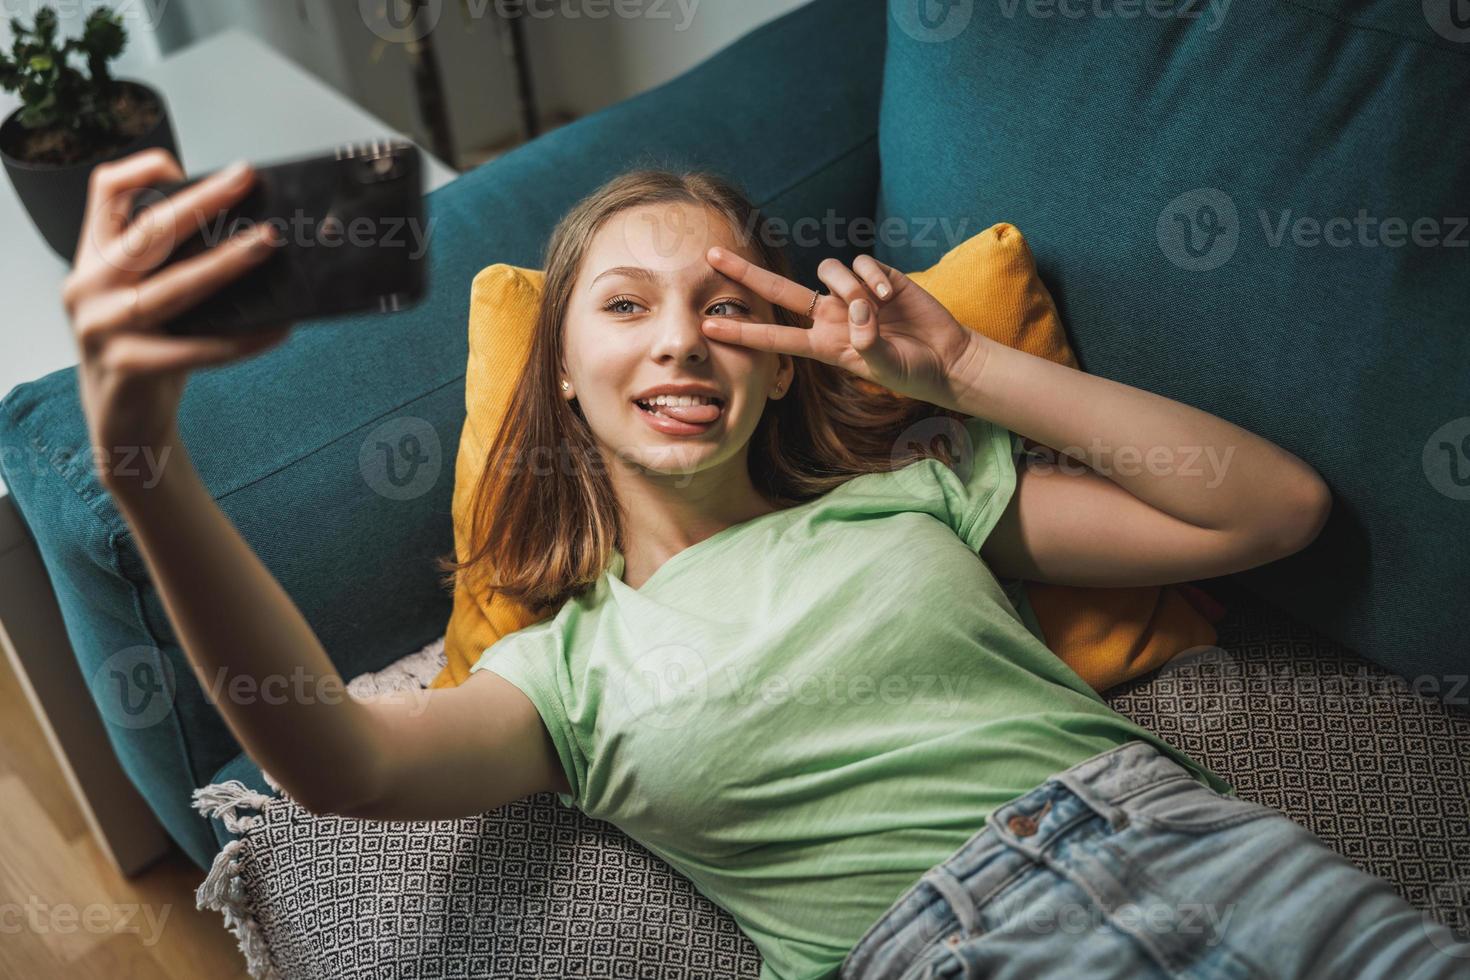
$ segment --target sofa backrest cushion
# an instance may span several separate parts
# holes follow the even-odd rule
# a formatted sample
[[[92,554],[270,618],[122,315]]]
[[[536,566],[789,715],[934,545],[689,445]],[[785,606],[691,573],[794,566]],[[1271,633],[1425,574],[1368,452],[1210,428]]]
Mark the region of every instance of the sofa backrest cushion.
[[[880,130],[880,220],[917,229],[936,222],[1013,223],[1027,236],[1085,369],[1195,405],[1272,439],[1319,469],[1336,493],[1334,516],[1318,542],[1297,556],[1244,574],[1245,583],[1313,626],[1445,697],[1470,664],[1470,428],[1470,90],[1470,33],[1444,15],[1453,0],[1223,0],[1171,3],[1053,0],[892,0]],[[900,268],[923,267],[945,249],[912,236],[884,238],[879,255]]]

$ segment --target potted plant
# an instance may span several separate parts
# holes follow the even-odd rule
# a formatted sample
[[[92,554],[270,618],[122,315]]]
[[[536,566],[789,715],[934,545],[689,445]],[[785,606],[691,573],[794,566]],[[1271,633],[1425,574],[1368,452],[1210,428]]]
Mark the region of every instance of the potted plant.
[[[127,32],[120,17],[107,7],[96,8],[87,18],[81,37],[60,41],[58,15],[52,7],[41,7],[31,28],[12,18],[13,46],[8,54],[0,50],[0,87],[19,94],[23,105],[0,124],[0,157],[18,196],[42,236],[65,261],[73,260],[80,234],[90,173],[98,165],[146,148],[161,147],[178,154],[165,103],[158,92],[140,83],[113,79],[108,64],[126,48]],[[71,63],[75,57],[84,62],[85,72]]]

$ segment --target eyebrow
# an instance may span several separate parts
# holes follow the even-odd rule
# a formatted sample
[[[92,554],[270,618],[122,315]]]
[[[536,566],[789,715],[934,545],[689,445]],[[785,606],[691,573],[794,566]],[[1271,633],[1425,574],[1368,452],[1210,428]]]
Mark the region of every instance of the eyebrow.
[[[606,270],[593,279],[588,292],[601,280],[608,277],[621,276],[643,280],[655,284],[661,284],[667,281],[663,274],[643,267],[631,266],[617,266]],[[726,277],[712,267],[704,278],[697,284],[701,291],[716,285],[720,285],[753,296],[753,291],[739,283]]]

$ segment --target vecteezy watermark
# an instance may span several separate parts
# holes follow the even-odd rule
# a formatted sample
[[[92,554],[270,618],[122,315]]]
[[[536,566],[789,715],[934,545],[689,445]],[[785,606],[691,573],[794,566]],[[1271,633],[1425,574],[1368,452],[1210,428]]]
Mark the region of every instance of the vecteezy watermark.
[[[1470,416],[1450,420],[1434,431],[1426,441],[1422,455],[1422,467],[1428,481],[1435,490],[1451,499],[1470,502]]]
[[[1289,246],[1301,249],[1330,248],[1435,248],[1470,249],[1470,216],[1382,216],[1361,207],[1355,215],[1303,216],[1291,208],[1272,209],[1260,208],[1256,213],[1261,245],[1274,249]],[[1204,272],[1214,270],[1230,261],[1250,227],[1241,219],[1235,200],[1217,188],[1199,188],[1177,196],[1161,211],[1156,224],[1156,238],[1166,259],[1183,270]]]
[[[1292,209],[1282,209],[1272,215],[1262,208],[1259,216],[1266,243],[1274,248],[1280,247],[1288,240],[1298,248],[1332,247],[1399,248],[1410,246],[1425,248],[1470,248],[1470,217],[1419,217],[1412,220],[1397,216],[1381,217],[1371,214],[1364,207],[1354,217],[1338,216],[1320,218],[1308,215],[1296,215]]]
[[[1188,271],[1210,271],[1228,262],[1234,255],[1239,241],[1240,227],[1238,212],[1232,199],[1221,190],[1214,188],[1201,188],[1181,194],[1168,204],[1161,213],[1156,224],[1156,238],[1165,256],[1175,265]]]
[[[437,432],[431,423],[421,418],[406,416],[385,421],[373,429],[362,442],[359,454],[359,469],[368,486],[383,497],[394,500],[409,500],[419,497],[435,486],[442,467],[443,453]]]
[[[25,902],[0,902],[0,934],[13,935],[25,932],[36,934],[71,934],[81,932],[97,935],[137,935],[143,947],[153,947],[158,941],[173,907],[170,903],[157,906],[145,903],[93,903],[81,906],[71,903],[46,903],[33,893]]]
[[[1436,33],[1447,40],[1457,44],[1470,44],[1470,0],[1422,0],[1422,8],[1425,19]]]
[[[910,706],[926,709],[926,716],[951,717],[964,699],[963,690],[971,680],[969,676],[928,673],[906,674],[897,670],[877,675],[864,672],[828,670],[796,674],[768,673],[737,664],[726,668],[726,687],[735,703],[742,705],[794,703],[809,706],[839,707],[850,705],[862,707],[876,704]]]
[[[337,673],[309,674],[304,665],[297,665],[287,673],[261,673],[233,671],[221,666],[205,677],[202,689],[208,704],[239,707],[257,705],[335,705],[353,699],[369,697],[377,703],[409,705],[409,716],[417,716],[427,709],[431,695],[429,690],[408,684],[388,689],[363,685],[364,677],[346,683]]]
[[[403,215],[358,216],[346,220],[331,210],[317,215],[298,207],[290,216],[275,216],[258,220],[246,215],[197,210],[192,213],[176,213],[177,201],[156,188],[144,188],[129,199],[126,209],[121,205],[126,195],[119,195],[111,206],[125,217],[132,216],[129,224],[115,244],[95,243],[114,268],[144,274],[153,270],[161,255],[169,254],[182,238],[198,238],[203,246],[211,248],[263,224],[274,231],[274,247],[299,249],[338,248],[408,249],[409,258],[417,260],[426,253],[436,219]]]
[[[861,216],[848,218],[829,208],[822,217],[804,216],[793,221],[767,214],[757,227],[754,212],[743,230],[746,241],[759,240],[778,248],[792,244],[808,249],[822,246],[833,249],[852,248],[868,251],[880,245],[888,248],[921,247],[950,249],[969,238],[970,217],[962,217],[957,222],[947,217],[907,217],[890,216],[879,222],[872,218]]]
[[[1089,446],[1067,446],[1059,450],[1041,446],[1030,449],[1023,458],[1029,470],[1049,474],[1053,467],[1069,475],[1080,475],[1089,469],[1104,476],[1137,476],[1146,473],[1156,476],[1207,478],[1206,489],[1215,489],[1223,483],[1237,447],[1197,446],[1110,446],[1095,436]]]
[[[86,471],[102,478],[108,476],[121,478],[145,489],[153,489],[161,480],[172,451],[172,446],[125,446],[99,447],[88,445],[75,450],[53,447],[41,453],[19,446],[0,447],[0,470],[16,474],[27,471],[34,476],[42,475],[43,467],[48,465],[57,473],[65,475],[71,473],[74,467],[85,466]]]
[[[753,250],[759,246],[780,249],[793,245],[806,249],[871,251],[880,245],[889,249],[913,247],[949,250],[970,237],[971,218],[889,216],[880,222],[868,216],[845,216],[829,208],[822,216],[808,215],[793,219],[752,211],[734,234],[740,247]],[[624,245],[636,264],[657,273],[674,272],[704,263],[709,247],[729,245],[710,210],[683,202],[640,206],[621,223]]]
[[[969,25],[974,15],[974,0],[897,0],[889,6],[893,21],[903,33],[920,42],[927,43],[941,43],[949,41],[960,35]]]
[[[674,32],[681,33],[689,29],[702,0],[457,0],[456,9],[468,20],[478,20],[490,16],[505,20],[520,18],[577,20],[584,19],[598,21],[610,18],[672,21]],[[445,10],[444,0],[359,0],[359,12],[364,24],[383,41],[399,44],[411,44],[422,40],[440,24]]]
[[[1054,903],[1037,903],[1024,894],[1017,896],[1014,890],[1002,892],[991,901],[997,919],[1006,922],[1008,929],[1025,931],[1038,936],[1063,934],[1072,935],[1094,932],[1110,933],[1120,929],[1136,935],[1176,935],[1192,937],[1191,944],[1212,947],[1223,941],[1236,907],[1234,903],[1219,905],[1213,903],[1189,902],[1172,903],[1162,898],[1150,898],[1143,903],[1125,902],[1109,910],[1090,902],[1065,901]]]
[[[1050,19],[1058,17],[1071,20],[1089,19],[1104,20],[1164,20],[1207,21],[1205,30],[1212,33],[1219,28],[1229,11],[1231,0],[997,0],[1003,17],[1014,20],[1020,13],[1031,19]]]
[[[7,20],[14,18],[30,19],[43,7],[53,8],[62,22],[81,22],[99,6],[99,0],[0,0],[0,15]],[[130,26],[140,26],[149,30],[155,29],[161,22],[170,0],[108,0],[107,5],[116,17],[120,18]]]
[[[176,688],[173,669],[166,655],[159,649],[147,646],[135,646],[121,650],[105,659],[92,673],[89,686],[93,699],[108,722],[127,729],[144,729],[162,721],[171,711],[175,700]]]

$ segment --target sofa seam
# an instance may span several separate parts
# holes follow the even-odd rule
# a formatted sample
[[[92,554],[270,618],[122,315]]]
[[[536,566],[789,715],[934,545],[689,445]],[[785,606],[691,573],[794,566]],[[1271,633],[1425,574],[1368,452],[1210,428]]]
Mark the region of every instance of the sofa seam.
[[[869,145],[878,141],[878,132],[875,128],[853,145],[829,158],[802,176],[790,182],[779,190],[766,195],[757,207],[764,209],[774,201],[818,177],[835,165],[844,161]]]
[[[1293,8],[1305,13],[1333,21],[1355,30],[1379,34],[1459,57],[1467,57],[1467,52],[1444,46],[1430,39],[1422,38],[1377,25],[1359,22],[1331,11],[1323,10],[1305,3],[1304,0],[1276,0],[1280,5]]]
[[[395,405],[326,441],[315,446],[308,451],[296,455],[273,469],[252,478],[221,493],[215,500],[222,501],[276,475],[281,472],[294,466],[358,431],[431,396],[465,379],[465,372],[461,373],[448,380]]]

